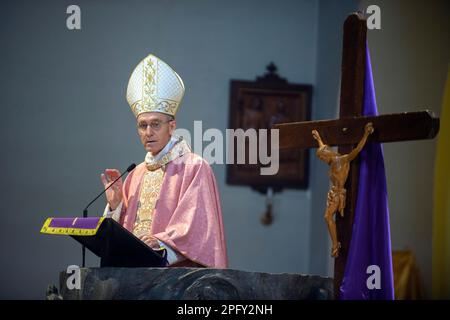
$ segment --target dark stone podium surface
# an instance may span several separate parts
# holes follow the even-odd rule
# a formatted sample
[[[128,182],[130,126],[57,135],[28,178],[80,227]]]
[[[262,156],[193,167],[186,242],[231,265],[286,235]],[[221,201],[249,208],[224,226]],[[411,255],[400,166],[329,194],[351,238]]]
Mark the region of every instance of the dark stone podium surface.
[[[333,279],[316,276],[289,273],[275,274],[243,271],[230,269],[184,268],[80,268],[80,289],[68,289],[66,280],[72,275],[65,272],[60,272],[60,286],[59,295],[52,295],[53,298],[59,298],[70,300],[91,299],[134,299],[177,300],[181,299],[190,300],[232,300],[246,299],[250,300],[281,299],[291,300],[314,299],[333,299]]]

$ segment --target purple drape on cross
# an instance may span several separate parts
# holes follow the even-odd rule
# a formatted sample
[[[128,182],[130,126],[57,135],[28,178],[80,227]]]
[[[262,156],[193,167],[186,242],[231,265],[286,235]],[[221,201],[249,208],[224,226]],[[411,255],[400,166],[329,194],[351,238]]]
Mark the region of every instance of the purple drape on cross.
[[[349,300],[359,300],[363,299],[378,300],[387,300],[394,299],[394,289],[388,203],[386,181],[382,145],[375,142],[368,142],[360,154],[360,167],[358,193],[351,242],[344,275],[340,289],[340,299]],[[368,45],[366,45],[366,70],[365,74],[363,115],[378,115]],[[380,282],[378,284],[376,277],[379,269]],[[379,288],[375,287],[379,284]]]

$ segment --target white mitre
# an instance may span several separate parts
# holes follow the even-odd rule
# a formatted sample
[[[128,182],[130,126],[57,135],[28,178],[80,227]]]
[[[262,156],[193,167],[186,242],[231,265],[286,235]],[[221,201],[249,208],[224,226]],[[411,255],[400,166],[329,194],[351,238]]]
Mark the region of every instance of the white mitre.
[[[185,89],[181,77],[168,65],[163,61],[154,55],[150,54],[139,63],[131,74],[128,84],[126,95],[127,100],[136,118],[142,113],[147,112],[158,112],[170,115],[175,116],[184,94]]]

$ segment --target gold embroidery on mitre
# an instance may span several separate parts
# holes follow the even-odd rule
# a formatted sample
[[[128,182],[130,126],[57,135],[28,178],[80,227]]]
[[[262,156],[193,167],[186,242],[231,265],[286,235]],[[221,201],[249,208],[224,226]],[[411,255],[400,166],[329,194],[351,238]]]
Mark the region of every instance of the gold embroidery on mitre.
[[[154,57],[150,57],[146,60],[144,60],[144,63],[142,77],[143,77],[142,82],[143,83],[142,90],[142,97],[143,97],[141,106],[148,110],[152,110],[156,107],[158,99],[157,100],[158,95],[156,82],[158,70],[158,65],[157,67],[158,61]],[[141,112],[145,110],[140,110]]]
[[[144,176],[143,182],[141,188],[138,210],[134,227],[133,232],[138,238],[144,235],[150,235],[153,218],[153,214],[157,201],[159,197],[163,181],[164,176],[164,172],[162,168],[161,169],[146,172]]]

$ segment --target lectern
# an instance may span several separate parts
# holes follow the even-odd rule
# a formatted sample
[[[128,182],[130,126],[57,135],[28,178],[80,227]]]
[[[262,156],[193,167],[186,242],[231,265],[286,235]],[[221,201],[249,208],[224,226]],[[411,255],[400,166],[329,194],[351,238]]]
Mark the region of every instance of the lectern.
[[[136,237],[112,218],[100,217],[93,217],[83,218],[77,217],[75,218],[48,218],[41,229],[41,233],[57,235],[66,235],[70,236],[83,245],[101,259],[100,267],[163,267],[167,266],[166,253],[166,249],[154,250]]]

